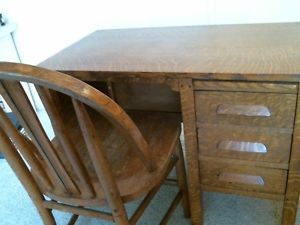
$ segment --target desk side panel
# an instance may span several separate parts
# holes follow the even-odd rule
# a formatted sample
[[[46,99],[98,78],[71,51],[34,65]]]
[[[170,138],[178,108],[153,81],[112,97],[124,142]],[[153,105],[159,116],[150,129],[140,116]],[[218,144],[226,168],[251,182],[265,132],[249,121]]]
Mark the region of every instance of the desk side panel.
[[[294,127],[294,131],[292,145],[291,153],[289,170],[288,175],[287,187],[284,204],[283,211],[282,221],[282,225],[294,225],[296,221],[296,216],[297,212],[299,195],[300,187],[300,104],[299,87],[298,83],[298,96],[297,100],[296,113]]]

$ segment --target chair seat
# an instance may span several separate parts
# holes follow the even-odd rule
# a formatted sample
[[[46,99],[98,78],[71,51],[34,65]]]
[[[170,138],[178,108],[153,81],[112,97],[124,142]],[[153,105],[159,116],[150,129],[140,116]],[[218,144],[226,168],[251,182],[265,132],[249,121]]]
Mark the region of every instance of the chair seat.
[[[127,112],[140,130],[152,150],[151,155],[153,161],[157,167],[151,174],[143,165],[140,159],[131,151],[128,143],[123,139],[121,134],[104,118],[97,112],[90,110],[89,113],[94,123],[98,137],[106,152],[118,185],[121,197],[124,202],[130,201],[148,193],[162,178],[163,171],[167,169],[168,163],[179,137],[181,129],[181,118],[179,114],[175,113],[138,111],[131,111]],[[84,163],[88,170],[91,179],[98,197],[91,199],[84,199],[80,196],[69,197],[65,198],[61,196],[50,196],[58,201],[63,201],[69,204],[78,203],[79,199],[83,206],[96,206],[106,204],[104,194],[95,173],[80,131],[74,112],[68,112],[66,118],[66,122],[65,126],[71,140],[77,140],[73,144],[76,148],[78,153],[84,158]],[[75,181],[77,179],[70,165],[64,155],[62,149],[55,137],[52,142],[57,150],[59,155],[67,166],[67,170],[72,176]]]
[[[179,137],[181,129],[181,116],[177,113],[137,111],[127,112],[111,98],[88,84],[65,74],[24,64],[0,62],[0,84],[1,94],[15,114],[22,123],[28,135],[24,136],[15,128],[2,109],[0,112],[0,137],[1,151],[30,196],[38,211],[44,224],[51,225],[57,224],[52,210],[70,212],[72,216],[68,224],[74,224],[79,216],[85,216],[108,220],[120,225],[136,224],[149,204],[172,169],[176,169],[179,190],[162,220],[160,224],[165,225],[181,200],[186,217],[190,214],[183,154]],[[55,135],[54,139],[49,139],[20,82],[22,81],[34,84],[52,124]],[[141,196],[145,196],[133,214],[129,217],[124,206],[125,202],[133,200]],[[110,212],[94,209],[103,205],[107,206]]]

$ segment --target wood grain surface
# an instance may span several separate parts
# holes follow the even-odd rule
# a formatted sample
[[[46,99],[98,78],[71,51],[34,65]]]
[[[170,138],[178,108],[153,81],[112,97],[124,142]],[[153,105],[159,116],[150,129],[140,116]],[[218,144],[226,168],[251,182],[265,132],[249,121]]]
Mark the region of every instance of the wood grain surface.
[[[294,126],[293,141],[291,149],[291,157],[289,169],[288,174],[287,187],[283,209],[282,224],[285,225],[294,225],[296,221],[296,217],[297,213],[299,199],[300,183],[300,105],[299,90],[298,92],[297,105],[295,122]]]
[[[182,117],[184,126],[184,130],[186,153],[186,161],[187,179],[190,205],[192,224],[197,225],[202,225],[203,223],[202,192],[200,188],[200,184],[199,165],[198,154],[197,137],[196,122],[194,101],[190,100],[194,98],[194,93],[192,84],[192,80],[186,79],[188,80],[181,80],[179,85],[180,89],[180,93],[182,112]]]
[[[43,67],[61,71],[86,81],[108,81],[108,91],[112,97],[128,108],[153,109],[173,112],[179,109],[178,95],[161,89],[151,88],[152,84],[167,84],[175,91],[179,91],[186,143],[187,178],[192,220],[192,224],[203,224],[201,191],[205,190],[239,194],[272,199],[285,199],[282,224],[291,225],[295,223],[299,193],[299,126],[299,117],[294,115],[299,113],[299,98],[297,104],[298,83],[300,79],[300,23],[274,24],[223,25],[134,29],[96,31],[50,58],[39,65]],[[129,85],[114,90],[113,82],[147,84],[154,97],[145,90]],[[236,151],[230,151],[230,148],[257,150],[258,146],[248,143],[261,143],[267,150],[266,154]],[[243,174],[248,176],[252,183],[240,184],[234,181],[243,180]],[[223,180],[216,179],[215,171],[224,171]],[[139,97],[128,101],[127,94],[131,94]],[[257,177],[259,182],[257,186],[253,182]],[[236,177],[232,174],[237,172],[241,172]],[[224,163],[220,157],[226,157]],[[292,151],[288,148],[292,144]],[[161,100],[158,95],[164,96]],[[229,182],[224,181],[227,177]]]
[[[56,224],[52,214],[52,209],[74,213],[68,224],[74,224],[79,215],[83,215],[112,220],[119,225],[134,225],[142,214],[145,208],[180,158],[177,168],[179,191],[160,224],[167,224],[168,220],[182,198],[185,198],[183,206],[188,217],[189,211],[183,158],[179,154],[181,150],[179,137],[181,130],[181,117],[179,113],[135,111],[126,112],[108,96],[84,82],[64,74],[24,64],[0,62],[0,92],[24,127],[28,137],[19,133],[2,109],[0,111],[0,137],[1,151],[24,186],[37,208],[44,224],[52,225]],[[48,114],[55,136],[52,140],[47,135],[20,82],[29,82],[35,85]],[[134,200],[146,195],[152,197],[144,200],[136,210],[134,222],[130,221],[124,206],[125,202]],[[92,210],[88,207],[105,205],[110,208],[111,213]]]
[[[195,94],[197,123],[218,124],[241,125],[266,127],[289,128],[293,128],[294,118],[296,103],[296,95],[288,94],[258,93],[230,92],[199,91],[198,91]],[[251,111],[248,116],[246,109],[245,111],[242,106],[249,108],[249,106],[262,106],[270,112],[270,116],[260,115],[260,111],[254,111],[261,108],[255,107],[252,108],[253,112]],[[233,108],[233,109],[218,115],[218,108],[225,104],[228,105],[227,109]],[[258,116],[254,116],[256,112]]]
[[[290,84],[285,83],[281,83],[261,82],[243,82],[221,81],[202,81],[196,80],[192,83],[194,84],[194,89],[197,90],[221,91],[240,92],[248,92],[253,93],[251,92],[260,93],[284,93],[289,94],[293,93],[296,94],[298,90],[298,88],[297,84],[289,83]]]
[[[253,161],[270,162],[282,164],[287,166],[289,162],[292,133],[284,130],[265,128],[260,127],[256,128],[243,126],[231,126],[209,125],[201,125],[198,130],[198,136],[199,154],[203,155],[244,160]],[[259,143],[265,146],[266,152],[258,152],[259,149],[256,149],[258,145],[256,144],[252,146],[248,143]],[[220,145],[226,141],[227,141],[227,145]],[[235,146],[234,144],[230,142],[235,142]]]
[[[287,174],[286,170],[266,168],[255,167],[242,165],[238,165],[226,160],[220,161],[222,160],[215,161],[214,159],[206,160],[204,161],[200,160],[200,167],[201,183],[205,185],[222,188],[225,188],[241,190],[252,192],[259,192],[277,194],[284,194],[286,185]]]
[[[280,24],[224,25],[156,28],[113,30],[96,31],[40,64],[40,66],[61,71],[93,71],[110,72],[135,73],[140,76],[150,77],[149,73],[158,72],[163,76],[190,77],[208,79],[216,78],[220,79],[255,80],[271,79],[276,80],[300,80],[300,23],[282,23]]]
[[[159,84],[132,83],[117,82],[112,84],[114,95],[115,101],[123,108],[127,110],[129,109],[134,110],[146,110],[155,111],[176,112],[181,112],[180,105],[180,100],[179,93],[171,90],[167,85]]]

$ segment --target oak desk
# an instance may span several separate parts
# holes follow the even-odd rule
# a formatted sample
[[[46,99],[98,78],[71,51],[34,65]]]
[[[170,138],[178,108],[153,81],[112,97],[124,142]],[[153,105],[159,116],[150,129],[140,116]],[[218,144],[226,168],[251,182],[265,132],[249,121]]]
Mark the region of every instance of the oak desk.
[[[282,225],[294,225],[299,194],[300,170],[300,106],[299,93],[300,71],[300,23],[280,24],[233,25],[219,26],[201,26],[97,31],[43,62],[40,66],[65,72],[102,88],[102,84],[94,81],[105,81],[108,85],[107,92],[122,105],[126,108],[135,108],[151,110],[181,111],[183,119],[186,144],[186,157],[191,211],[193,224],[202,224],[202,203],[201,190],[240,194],[258,197],[284,200]]]

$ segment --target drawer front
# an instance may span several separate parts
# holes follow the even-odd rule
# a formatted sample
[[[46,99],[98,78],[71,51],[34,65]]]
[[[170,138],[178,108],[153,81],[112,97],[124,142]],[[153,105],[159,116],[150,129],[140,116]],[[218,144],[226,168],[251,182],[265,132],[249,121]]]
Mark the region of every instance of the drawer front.
[[[195,98],[197,122],[199,124],[207,123],[212,124],[227,124],[236,125],[259,126],[285,128],[293,128],[296,100],[296,95],[292,94],[257,93],[233,92],[200,91],[195,91]]]
[[[253,92],[274,93],[281,93],[290,94],[292,93],[297,94],[298,86],[297,84],[274,83],[253,82],[245,81],[247,82],[217,81],[202,81],[204,80],[198,81],[196,80],[193,82],[194,90],[198,90],[207,91],[207,90],[214,91],[220,91],[241,92]]]
[[[256,192],[276,194],[284,194],[286,187],[287,171],[285,170],[256,167],[238,165],[231,162],[222,161],[206,160],[200,160],[200,176],[201,184],[213,187],[241,190],[249,192]]]
[[[209,156],[222,157],[234,159],[277,163],[288,164],[290,155],[291,137],[291,132],[286,131],[286,129],[257,128],[249,127],[230,126],[210,125],[200,125],[198,132],[198,142],[200,155]]]

